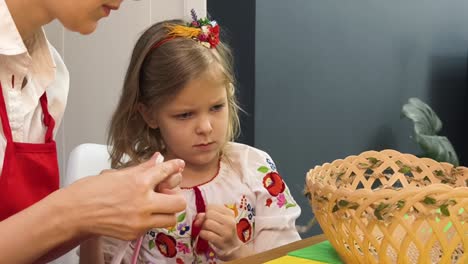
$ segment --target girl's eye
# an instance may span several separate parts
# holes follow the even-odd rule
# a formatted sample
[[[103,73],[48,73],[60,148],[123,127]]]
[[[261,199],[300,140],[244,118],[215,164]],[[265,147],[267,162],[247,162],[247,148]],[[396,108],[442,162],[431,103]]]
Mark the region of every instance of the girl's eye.
[[[223,104],[219,104],[212,107],[211,110],[216,112],[222,110],[225,105],[224,102]]]
[[[192,115],[192,113],[188,112],[180,114],[179,114],[175,116],[176,118],[182,120],[190,118]]]

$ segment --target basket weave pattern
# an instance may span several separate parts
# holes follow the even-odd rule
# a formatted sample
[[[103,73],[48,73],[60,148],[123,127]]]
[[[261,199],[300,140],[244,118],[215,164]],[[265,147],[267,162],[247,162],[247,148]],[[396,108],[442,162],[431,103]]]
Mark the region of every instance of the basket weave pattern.
[[[356,156],[352,156],[316,167],[308,172],[306,179],[307,193],[316,218],[328,239],[346,263],[468,263],[468,229],[468,168],[462,167],[455,168],[447,163],[440,163],[431,159],[421,158],[408,154],[403,154],[393,150],[369,151]]]

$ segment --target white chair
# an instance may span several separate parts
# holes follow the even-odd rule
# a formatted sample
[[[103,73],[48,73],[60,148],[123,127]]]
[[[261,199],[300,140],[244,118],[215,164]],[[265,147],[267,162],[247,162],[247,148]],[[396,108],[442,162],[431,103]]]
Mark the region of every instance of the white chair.
[[[65,178],[63,180],[62,186],[67,186],[80,179],[87,176],[99,174],[102,170],[110,168],[110,163],[108,149],[107,145],[86,143],[78,146],[73,149],[69,156]],[[79,259],[76,250],[80,247],[77,247],[59,258],[49,263],[52,264],[75,264],[79,263]]]
[[[66,186],[76,181],[77,180],[87,176],[99,174],[102,170],[106,169],[110,169],[110,159],[107,145],[87,143],[79,145],[73,149],[69,156],[67,166],[66,175],[62,186]]]

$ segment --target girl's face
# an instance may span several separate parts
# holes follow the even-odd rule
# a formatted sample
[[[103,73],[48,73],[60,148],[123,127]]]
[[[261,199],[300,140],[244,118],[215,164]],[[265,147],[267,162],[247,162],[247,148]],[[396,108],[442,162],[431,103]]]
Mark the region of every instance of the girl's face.
[[[57,18],[67,29],[84,34],[89,34],[95,31],[98,22],[101,18],[109,16],[111,11],[116,10],[120,7],[120,5],[123,0],[46,0],[48,9],[52,17]]]
[[[219,154],[227,139],[229,119],[226,85],[219,70],[208,70],[197,78],[192,80],[172,99],[171,99],[155,112],[148,112],[144,117],[150,127],[155,128],[159,128],[166,147],[166,154],[167,159],[178,158],[185,160],[187,166],[203,166],[211,164],[213,162],[218,162]]]

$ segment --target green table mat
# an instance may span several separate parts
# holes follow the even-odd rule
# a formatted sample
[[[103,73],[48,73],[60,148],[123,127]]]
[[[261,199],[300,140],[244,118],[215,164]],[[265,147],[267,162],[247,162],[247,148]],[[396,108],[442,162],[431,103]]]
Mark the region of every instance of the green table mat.
[[[317,261],[334,264],[343,264],[338,254],[328,240],[314,245],[298,250],[294,251],[288,253],[289,256],[292,256]]]

